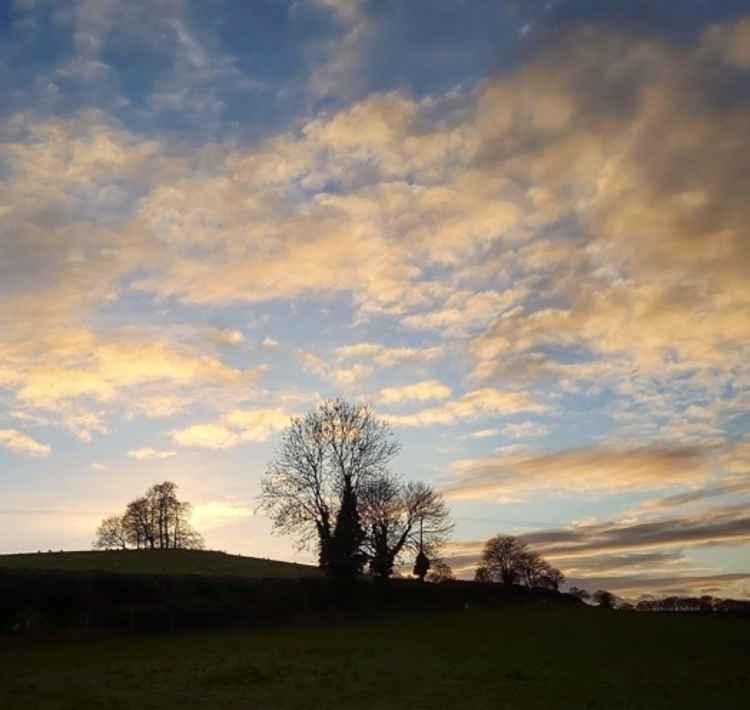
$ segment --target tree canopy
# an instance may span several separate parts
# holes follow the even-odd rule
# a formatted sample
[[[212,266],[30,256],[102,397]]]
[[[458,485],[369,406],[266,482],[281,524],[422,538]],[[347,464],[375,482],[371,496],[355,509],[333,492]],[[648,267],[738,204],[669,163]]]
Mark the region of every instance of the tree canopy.
[[[479,581],[501,582],[507,584],[522,584],[529,587],[540,587],[557,590],[564,581],[564,574],[542,558],[540,554],[530,549],[528,545],[518,538],[506,535],[498,535],[486,541],[482,554],[481,563],[476,572],[475,579]]]
[[[440,495],[424,483],[405,483],[391,472],[390,465],[400,450],[400,445],[387,422],[377,417],[369,405],[346,402],[341,398],[325,401],[302,417],[293,418],[285,431],[262,481],[261,506],[272,520],[275,531],[294,536],[300,548],[315,544],[320,566],[333,576],[352,576],[362,572],[368,563],[371,573],[383,578],[390,576],[401,556],[418,550],[418,529],[422,531],[421,539],[428,551],[437,550],[451,529],[448,511]]]
[[[204,546],[202,537],[191,525],[189,521],[191,507],[189,503],[179,500],[177,496],[177,484],[168,481],[150,487],[145,495],[131,501],[121,515],[109,516],[102,521],[97,530],[94,547],[98,549],[200,549]]]

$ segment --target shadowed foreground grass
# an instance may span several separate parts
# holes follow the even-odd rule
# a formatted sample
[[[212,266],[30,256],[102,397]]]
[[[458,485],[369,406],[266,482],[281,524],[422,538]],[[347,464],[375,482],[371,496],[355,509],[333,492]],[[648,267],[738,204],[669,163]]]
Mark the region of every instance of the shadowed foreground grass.
[[[312,566],[210,551],[172,550],[127,550],[123,551],[89,551],[55,552],[0,555],[0,568],[75,571],[96,571],[138,574],[167,574],[178,575],[197,574],[215,576],[294,578],[320,575],[320,569]]]
[[[116,640],[38,641],[0,638],[0,709],[44,710],[214,708],[282,709],[293,708],[410,708],[514,709],[523,708],[677,709],[746,708],[750,689],[750,622],[738,619],[614,613],[592,609],[509,607],[503,609],[393,616],[380,620],[185,635],[131,636]]]

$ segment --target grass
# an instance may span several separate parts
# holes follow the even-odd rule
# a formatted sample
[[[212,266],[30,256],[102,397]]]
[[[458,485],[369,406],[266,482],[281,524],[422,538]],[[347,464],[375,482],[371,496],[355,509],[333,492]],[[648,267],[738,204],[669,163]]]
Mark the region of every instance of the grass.
[[[229,631],[187,635],[131,636],[118,639],[45,642],[0,638],[0,705],[4,710],[153,709],[245,708],[283,710],[294,708],[384,710],[442,708],[517,710],[532,708],[624,710],[745,709],[750,685],[750,623],[743,619],[616,613],[587,608],[521,607],[508,606],[500,610],[475,609],[335,623],[320,620],[311,624],[250,631]]]
[[[137,574],[198,574],[216,576],[295,578],[320,575],[317,567],[210,551],[162,550],[152,550],[142,551],[128,550],[124,551],[100,551],[58,552],[0,555],[0,568],[76,571],[101,571]]]

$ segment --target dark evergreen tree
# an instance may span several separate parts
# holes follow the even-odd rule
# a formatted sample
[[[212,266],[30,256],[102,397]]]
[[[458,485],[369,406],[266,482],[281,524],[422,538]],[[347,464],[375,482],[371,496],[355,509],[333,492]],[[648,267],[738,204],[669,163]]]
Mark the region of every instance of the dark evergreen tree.
[[[431,564],[429,559],[422,549],[420,550],[416,558],[413,572],[416,577],[418,577],[420,582],[424,582],[425,577],[430,569]]]
[[[341,505],[338,512],[330,547],[329,572],[332,577],[352,579],[361,574],[366,558],[362,549],[365,538],[365,534],[361,524],[357,502],[357,496],[350,479],[347,475],[344,480],[344,487],[342,492]]]

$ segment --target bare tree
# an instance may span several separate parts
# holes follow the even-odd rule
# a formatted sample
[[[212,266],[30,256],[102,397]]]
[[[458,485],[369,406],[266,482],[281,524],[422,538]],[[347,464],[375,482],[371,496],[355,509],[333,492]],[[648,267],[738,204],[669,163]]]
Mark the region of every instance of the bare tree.
[[[593,600],[597,603],[600,608],[612,609],[615,605],[615,596],[607,590],[597,590],[592,596]]]
[[[499,535],[487,540],[482,555],[481,573],[483,577],[493,581],[500,581],[507,584],[521,583],[529,587],[539,587],[549,589],[558,590],[565,578],[562,572],[549,563],[538,553],[528,548],[527,544],[515,537]]]
[[[386,474],[387,466],[400,449],[388,424],[377,418],[369,406],[349,403],[341,399],[325,401],[301,418],[293,418],[284,432],[274,457],[262,481],[261,506],[272,519],[275,531],[296,536],[301,548],[313,541],[317,544],[320,566],[328,570],[355,568],[365,561],[361,549],[365,538],[358,533],[359,497],[366,486]],[[332,554],[337,557],[332,566]]]
[[[105,518],[100,524],[97,530],[94,546],[97,549],[109,550],[114,549],[127,549],[129,540],[122,516],[115,515]]]
[[[560,587],[565,581],[565,575],[558,569],[549,564],[546,560],[542,560],[542,572],[537,581],[537,586],[547,589],[558,591]]]
[[[526,551],[526,545],[514,537],[499,535],[487,540],[482,555],[482,564],[487,570],[493,581],[500,581],[506,584],[512,584],[518,582],[520,574],[519,563]]]
[[[476,568],[474,577],[474,581],[480,583],[489,583],[493,581],[490,572],[486,566],[481,565]]]
[[[124,517],[129,542],[138,549],[145,548],[154,549],[156,540],[154,529],[153,513],[147,497],[141,497],[134,500],[127,505],[126,511]]]
[[[189,521],[191,508],[190,504],[179,500],[177,496],[177,485],[168,481],[150,487],[145,495],[130,502],[122,516],[113,516],[104,520],[98,530],[95,546],[110,549],[117,547],[125,548],[129,546],[139,549],[200,549],[204,546],[202,537],[191,525]]]
[[[591,597],[590,593],[585,589],[573,586],[568,590],[568,594],[574,596],[583,601],[587,600]]]
[[[364,489],[362,497],[363,516],[368,534],[366,548],[370,562],[370,572],[381,578],[386,578],[392,574],[395,565],[403,554],[423,550],[427,556],[435,555],[446,540],[453,527],[448,509],[441,495],[424,483],[402,483],[391,475],[384,475],[374,481]]]
[[[434,583],[442,583],[454,580],[455,578],[452,569],[448,563],[441,559],[437,559],[432,561],[430,570],[427,576],[427,581]]]
[[[146,495],[152,514],[154,530],[155,545],[161,549],[168,549],[173,546],[171,542],[173,526],[176,526],[182,512],[176,493],[177,487],[175,483],[168,481],[153,485],[148,491]]]
[[[542,576],[546,571],[544,561],[538,553],[524,548],[525,549],[519,549],[515,563],[519,581],[531,588],[539,585]]]

